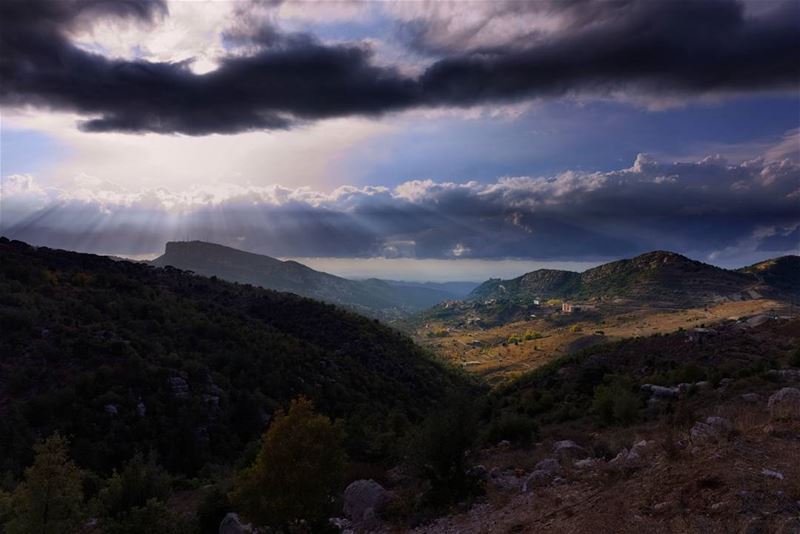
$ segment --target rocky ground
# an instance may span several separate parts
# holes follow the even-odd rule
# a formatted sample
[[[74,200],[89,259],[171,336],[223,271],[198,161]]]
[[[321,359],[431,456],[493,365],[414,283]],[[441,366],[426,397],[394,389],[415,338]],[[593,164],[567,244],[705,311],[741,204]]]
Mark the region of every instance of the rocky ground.
[[[482,460],[487,472],[487,494],[468,509],[413,530],[418,533],[605,532],[666,533],[701,532],[800,533],[800,390],[777,384],[771,388],[727,397],[723,391],[709,394],[726,397],[722,403],[707,403],[710,398],[694,400],[694,406],[683,407],[694,421],[674,424],[653,424],[594,433],[581,440],[547,440],[526,451],[501,447],[482,452]]]

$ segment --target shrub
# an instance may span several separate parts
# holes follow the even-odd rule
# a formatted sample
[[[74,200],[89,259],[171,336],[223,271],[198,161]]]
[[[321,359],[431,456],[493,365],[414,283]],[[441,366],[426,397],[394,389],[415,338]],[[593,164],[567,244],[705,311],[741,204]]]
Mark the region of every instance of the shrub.
[[[597,386],[594,391],[592,410],[601,420],[605,424],[630,424],[638,418],[640,402],[639,396],[632,392],[630,387],[625,383],[624,379],[614,378],[607,383]]]
[[[128,511],[125,516],[105,525],[104,533],[111,534],[188,534],[192,531],[189,522],[172,510],[163,502],[156,499],[150,499],[142,506],[135,506]]]
[[[145,459],[141,453],[136,453],[132,459],[125,464],[121,471],[113,473],[106,486],[98,495],[96,505],[98,512],[101,516],[109,519],[109,523],[126,521],[133,510],[150,508],[150,516],[154,512],[156,507],[147,503],[156,502],[165,502],[170,494],[170,478],[155,462],[153,458]],[[136,512],[141,515],[142,511]]]
[[[341,489],[346,467],[346,457],[343,444],[344,437],[341,428],[326,417],[315,413],[312,402],[302,397],[292,401],[288,413],[278,413],[273,423],[263,436],[261,447],[255,462],[240,474],[231,493],[231,501],[244,517],[258,525],[282,529],[303,521],[322,526],[333,509],[335,497]]]

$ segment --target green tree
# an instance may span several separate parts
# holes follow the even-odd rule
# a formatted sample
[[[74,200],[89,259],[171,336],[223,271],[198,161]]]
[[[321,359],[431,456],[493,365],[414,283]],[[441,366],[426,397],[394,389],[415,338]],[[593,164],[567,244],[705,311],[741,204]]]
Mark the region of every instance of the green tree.
[[[328,517],[343,482],[346,465],[346,456],[343,444],[343,431],[327,417],[315,413],[312,402],[302,397],[292,401],[288,413],[279,412],[275,420],[262,437],[262,445],[255,462],[240,474],[231,495],[232,502],[244,517],[258,525],[283,528],[304,520],[312,524],[320,524]]]
[[[25,470],[25,479],[17,486],[11,498],[12,516],[5,526],[7,534],[61,534],[75,531],[83,515],[82,472],[68,457],[68,440],[56,433],[34,445],[35,456],[33,465]]]
[[[175,518],[169,513],[164,504],[170,494],[170,479],[166,472],[156,464],[152,456],[147,459],[139,452],[119,471],[115,471],[109,480],[106,487],[101,490],[94,505],[107,532],[114,534],[121,533],[153,531],[144,526],[160,523],[175,524]],[[162,529],[155,529],[159,532],[168,532]]]
[[[412,464],[423,478],[429,482],[430,490],[425,497],[426,502],[435,507],[445,505],[481,491],[480,484],[467,473],[467,453],[475,442],[478,431],[476,412],[477,407],[466,394],[456,394],[440,409],[428,416],[411,436],[408,455]]]

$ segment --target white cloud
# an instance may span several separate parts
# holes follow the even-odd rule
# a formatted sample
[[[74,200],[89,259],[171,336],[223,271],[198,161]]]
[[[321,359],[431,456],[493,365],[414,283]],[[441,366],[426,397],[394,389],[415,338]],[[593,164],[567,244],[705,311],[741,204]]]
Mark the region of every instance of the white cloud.
[[[762,158],[732,165],[715,156],[692,163],[664,164],[641,154],[631,167],[605,173],[570,171],[547,177],[507,177],[488,184],[425,181],[409,181],[394,188],[345,185],[328,192],[313,188],[221,183],[173,191],[163,187],[129,190],[86,176],[79,177],[84,186],[58,190],[40,185],[32,177],[15,175],[4,178],[4,228],[14,236],[45,244],[115,253],[143,254],[159,250],[167,239],[198,238],[245,246],[276,256],[298,256],[456,258],[483,258],[592,259],[663,248],[711,258],[729,258],[736,254],[791,246],[792,233],[800,221],[800,207],[796,198],[800,174],[800,165],[789,160],[769,163]]]

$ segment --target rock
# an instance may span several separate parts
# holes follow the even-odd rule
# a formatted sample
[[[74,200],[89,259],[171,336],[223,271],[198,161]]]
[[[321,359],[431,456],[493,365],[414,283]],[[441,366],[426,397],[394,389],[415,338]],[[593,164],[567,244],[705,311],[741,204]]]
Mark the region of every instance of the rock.
[[[144,417],[146,414],[146,406],[143,401],[139,401],[137,404],[136,409],[137,415],[140,417]]]
[[[354,524],[362,528],[374,528],[379,524],[378,513],[390,501],[390,494],[376,481],[369,479],[362,479],[353,482],[346,487],[344,494],[344,505],[343,510],[346,516],[352,520]]]
[[[104,411],[109,414],[113,415],[117,415],[119,406],[116,404],[106,404],[104,407]]]
[[[650,393],[652,397],[662,399],[670,399],[678,397],[678,388],[673,388],[649,384],[645,384],[641,386],[641,390],[645,391]]]
[[[796,369],[784,369],[776,370],[775,369],[767,371],[766,375],[781,381],[800,381],[800,370]]]
[[[720,417],[712,416],[705,419],[705,422],[698,422],[690,429],[690,436],[693,444],[698,445],[709,443],[715,443],[720,442],[729,437],[733,429],[733,427],[729,420]]]
[[[682,396],[687,394],[694,388],[693,384],[687,383],[681,383],[676,386],[678,393],[678,394]]]
[[[615,469],[629,469],[641,467],[650,455],[651,450],[649,442],[643,440],[631,446],[631,449],[623,448],[617,456],[610,461],[608,465]]]
[[[204,402],[210,410],[218,410],[220,406],[220,397],[216,395],[208,394],[203,394],[202,397]]]
[[[707,381],[699,381],[694,384],[695,388],[699,390],[703,390],[708,389],[712,386],[711,382]]]
[[[480,480],[482,481],[488,479],[489,473],[486,467],[482,465],[476,465],[472,467],[467,471],[467,476],[475,480]]]
[[[568,440],[554,442],[553,449],[553,453],[561,460],[569,459],[569,460],[577,458],[586,457],[587,453],[586,449],[577,445],[574,441]]]
[[[761,396],[756,393],[748,393],[740,395],[740,398],[744,401],[750,403],[757,403],[761,401]]]
[[[538,462],[535,466],[535,470],[541,470],[551,472],[561,472],[561,467],[560,463],[557,459],[551,458],[547,458]]]
[[[228,513],[221,522],[219,528],[219,534],[249,534],[255,532],[250,524],[243,524],[240,519],[237,513]]]
[[[771,395],[768,401],[768,406],[772,419],[800,419],[800,389],[788,387],[786,387]]]
[[[773,478],[780,480],[784,480],[784,475],[781,473],[777,471],[771,470],[765,468],[761,470],[761,474],[768,477]]]
[[[523,480],[514,473],[507,471],[502,471],[494,467],[490,473],[489,481],[494,486],[502,490],[518,490],[523,483]]]
[[[578,460],[573,463],[573,467],[580,469],[588,469],[594,467],[597,463],[597,459],[589,457],[584,459]]]
[[[715,416],[710,416],[706,418],[706,424],[708,424],[724,433],[729,433],[733,431],[733,426],[731,422],[727,419],[721,417]]]
[[[562,473],[562,468],[560,463],[555,458],[547,458],[537,463],[533,472],[525,479],[521,490],[524,494],[530,487],[538,487],[550,484],[556,477]]]
[[[649,446],[653,443],[645,440],[641,440],[633,445],[630,452],[636,456],[634,457],[644,458],[650,455],[651,451],[651,447]]]
[[[511,446],[511,442],[507,440],[501,440],[497,445],[498,448],[508,448]]]
[[[353,526],[351,521],[345,518],[330,518],[329,521],[330,524],[335,527],[341,532],[353,532]]]
[[[178,376],[173,376],[168,378],[168,385],[169,385],[173,395],[175,398],[184,399],[189,398],[189,385],[187,381],[182,377]]]
[[[724,510],[726,507],[727,503],[723,501],[712,504],[710,507],[710,510],[716,512]]]
[[[659,513],[665,511],[671,507],[669,502],[662,502],[655,504],[653,507],[653,511]]]

